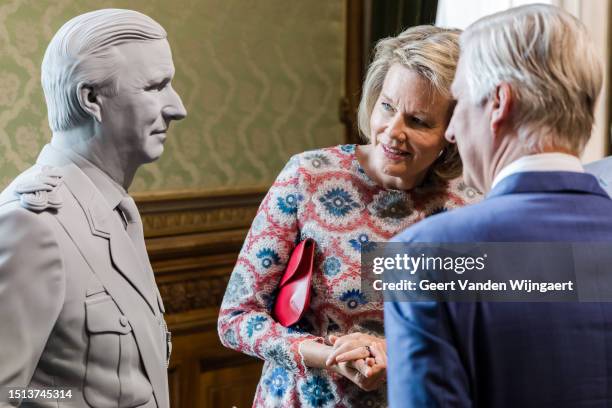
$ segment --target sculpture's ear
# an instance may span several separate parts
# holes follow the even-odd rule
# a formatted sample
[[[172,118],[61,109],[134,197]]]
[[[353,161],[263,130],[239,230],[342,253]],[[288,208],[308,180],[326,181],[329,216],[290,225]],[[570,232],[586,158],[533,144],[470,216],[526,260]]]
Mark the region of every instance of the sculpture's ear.
[[[101,123],[102,119],[101,114],[101,106],[99,94],[95,90],[92,86],[84,83],[79,83],[77,87],[77,94],[80,106],[84,111],[90,115],[97,121]]]

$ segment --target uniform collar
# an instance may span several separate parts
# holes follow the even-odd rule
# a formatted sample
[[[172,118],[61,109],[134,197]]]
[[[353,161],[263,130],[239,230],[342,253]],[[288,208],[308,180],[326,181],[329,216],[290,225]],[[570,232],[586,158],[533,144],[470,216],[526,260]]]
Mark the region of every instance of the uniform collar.
[[[127,191],[104,172],[92,163],[74,151],[47,144],[42,150],[37,160],[37,163],[43,165],[62,166],[71,163],[75,164],[91,181],[96,187],[112,209],[116,208],[123,197],[127,195]]]

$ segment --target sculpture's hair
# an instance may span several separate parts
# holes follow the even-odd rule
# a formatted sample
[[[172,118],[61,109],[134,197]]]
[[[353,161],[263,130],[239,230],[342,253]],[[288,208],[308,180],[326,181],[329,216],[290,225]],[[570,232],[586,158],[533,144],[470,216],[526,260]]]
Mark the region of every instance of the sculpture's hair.
[[[42,64],[41,80],[47,104],[49,124],[53,131],[62,131],[81,125],[91,118],[82,108],[78,96],[80,87],[84,85],[94,88],[96,92],[105,95],[112,95],[116,93],[117,50],[113,47],[127,42],[159,40],[167,37],[166,31],[159,24],[149,17],[136,11],[120,9],[102,9],[76,16],[63,25],[53,37],[45,53]]]
[[[466,79],[469,97],[474,104],[484,103],[500,83],[509,83],[513,94],[512,119],[525,147],[534,153],[546,147],[564,148],[578,155],[582,152],[590,136],[594,120],[594,109],[602,84],[602,67],[594,46],[583,24],[570,14],[556,6],[544,5],[528,5],[515,8],[485,17],[472,24],[461,36],[461,65],[465,64]]]
[[[460,30],[443,28],[426,25],[410,27],[395,37],[391,37],[380,40],[376,45],[374,58],[368,69],[363,86],[361,99],[358,110],[358,122],[359,130],[366,139],[370,140],[370,119],[376,103],[380,95],[385,78],[391,66],[397,63],[419,74],[431,84],[432,90],[451,99],[450,88],[454,77],[459,54],[459,40]],[[451,179],[460,175],[462,171],[462,164],[455,144],[448,144],[443,153],[432,165],[432,173],[443,179]]]

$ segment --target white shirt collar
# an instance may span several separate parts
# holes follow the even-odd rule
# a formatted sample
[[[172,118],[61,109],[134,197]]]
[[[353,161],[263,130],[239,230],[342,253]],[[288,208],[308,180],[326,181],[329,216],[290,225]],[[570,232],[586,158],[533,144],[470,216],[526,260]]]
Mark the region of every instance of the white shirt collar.
[[[569,154],[561,153],[541,153],[532,155],[524,156],[505,166],[494,178],[491,188],[493,188],[503,179],[513,174],[521,172],[563,171],[584,173],[585,171],[578,157]]]

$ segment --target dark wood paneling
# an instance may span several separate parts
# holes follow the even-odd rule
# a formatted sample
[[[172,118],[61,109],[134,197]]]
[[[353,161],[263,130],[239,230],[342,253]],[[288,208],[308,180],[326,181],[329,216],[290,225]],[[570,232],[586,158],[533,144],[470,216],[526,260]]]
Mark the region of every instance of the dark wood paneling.
[[[219,308],[229,277],[246,234],[259,205],[265,194],[265,188],[255,188],[241,192],[220,190],[211,192],[186,191],[173,193],[136,194],[135,198],[142,216],[148,250],[159,288],[166,307],[166,320],[173,334],[173,350],[169,372],[171,403],[174,408],[250,407],[261,371],[262,361],[224,348],[219,341],[216,328]]]
[[[346,53],[345,76],[345,96],[342,100],[340,106],[340,117],[345,126],[346,130],[345,136],[347,143],[361,143],[357,123],[357,111],[361,95],[361,90],[364,73],[364,66],[368,63],[363,60],[368,58],[364,53],[364,4],[363,0],[345,0],[346,8],[346,26],[345,47]]]
[[[200,401],[200,406],[215,407],[233,407],[240,408],[252,406],[253,396],[250,390],[255,389],[258,382],[251,373],[254,372],[261,372],[261,365],[252,362],[236,367],[230,367],[222,368],[204,373],[200,378],[200,388],[202,391]]]

